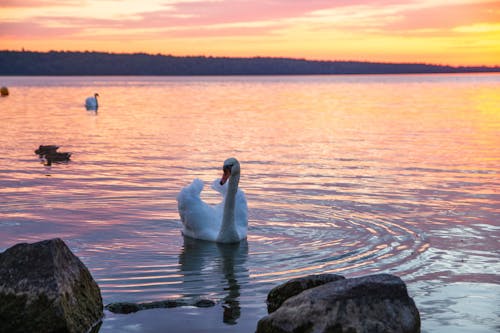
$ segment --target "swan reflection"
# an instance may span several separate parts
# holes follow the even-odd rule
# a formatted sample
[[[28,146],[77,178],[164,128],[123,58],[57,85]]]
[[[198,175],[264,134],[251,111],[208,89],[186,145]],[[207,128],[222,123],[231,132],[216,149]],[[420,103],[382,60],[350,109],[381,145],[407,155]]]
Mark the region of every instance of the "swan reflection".
[[[187,297],[211,297],[222,298],[223,314],[223,322],[227,324],[236,324],[241,312],[239,300],[241,286],[237,279],[248,279],[248,271],[246,264],[248,253],[248,244],[246,240],[232,244],[225,244],[192,239],[188,237],[184,237],[184,245],[179,257],[179,262],[184,281],[184,291]]]

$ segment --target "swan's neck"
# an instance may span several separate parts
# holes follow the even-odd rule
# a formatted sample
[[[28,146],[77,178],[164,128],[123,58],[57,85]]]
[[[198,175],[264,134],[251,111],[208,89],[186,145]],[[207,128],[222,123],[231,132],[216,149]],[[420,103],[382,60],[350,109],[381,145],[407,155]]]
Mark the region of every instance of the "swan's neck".
[[[98,107],[98,101],[97,96],[93,97],[95,98],[95,106],[97,110]]]
[[[239,179],[239,175],[232,175],[228,182],[228,190],[225,199],[224,207],[223,216],[221,227],[217,240],[218,242],[231,243],[237,242],[240,240],[236,229],[235,218],[235,211],[236,195],[238,188]]]

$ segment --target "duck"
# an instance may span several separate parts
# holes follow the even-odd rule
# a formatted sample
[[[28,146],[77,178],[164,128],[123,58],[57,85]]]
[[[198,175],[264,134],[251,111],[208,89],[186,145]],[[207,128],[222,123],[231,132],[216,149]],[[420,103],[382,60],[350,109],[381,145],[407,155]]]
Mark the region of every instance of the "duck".
[[[247,201],[243,191],[239,189],[240,171],[240,163],[236,158],[232,157],[225,160],[222,168],[223,172],[222,179],[212,182],[212,188],[222,195],[222,200],[219,204],[213,205],[208,204],[201,199],[200,195],[204,186],[203,180],[197,178],[192,181],[192,183],[182,188],[177,196],[178,210],[182,224],[182,234],[186,237],[202,240],[220,243],[237,243],[247,238],[248,220],[248,212]]]
[[[59,152],[57,151],[59,147],[60,146],[54,145],[40,145],[38,149],[35,150],[35,153],[39,155],[40,158],[45,158],[46,164],[44,164],[48,166],[52,165],[52,162],[66,162],[70,161],[71,153],[69,152]]]
[[[71,153],[67,152],[54,152],[56,151],[45,154],[45,159],[46,157],[47,161],[56,162],[60,162],[69,161],[71,156]]]
[[[85,106],[87,110],[93,110],[97,111],[98,107],[98,102],[97,97],[100,95],[97,93],[95,93],[94,96],[87,97],[85,102]]]
[[[53,151],[44,155],[46,161],[45,165],[50,166],[51,166],[53,162],[57,163],[62,162],[66,162],[70,161],[71,153],[67,152],[57,152]]]
[[[55,153],[59,147],[60,146],[52,145],[40,145],[38,149],[35,150],[35,153],[41,156],[51,153]]]

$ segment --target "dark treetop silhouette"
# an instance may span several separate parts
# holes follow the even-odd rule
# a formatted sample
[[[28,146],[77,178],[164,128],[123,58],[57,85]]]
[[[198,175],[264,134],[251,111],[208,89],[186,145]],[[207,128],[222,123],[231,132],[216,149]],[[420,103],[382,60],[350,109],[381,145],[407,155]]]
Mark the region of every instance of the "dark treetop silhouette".
[[[302,59],[260,57],[248,58],[240,58],[193,56],[181,57],[167,55],[131,54],[118,54],[95,52],[57,52],[0,51],[0,75],[303,75],[326,74],[394,74],[417,73],[455,73],[478,72],[500,72],[500,67],[458,67],[411,63],[384,63],[345,61],[313,61]]]

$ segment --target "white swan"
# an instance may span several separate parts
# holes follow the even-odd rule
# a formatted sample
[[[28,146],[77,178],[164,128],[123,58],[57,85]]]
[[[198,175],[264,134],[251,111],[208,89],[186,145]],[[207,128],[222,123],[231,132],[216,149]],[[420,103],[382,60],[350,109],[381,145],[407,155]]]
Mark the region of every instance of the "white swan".
[[[193,238],[224,243],[235,243],[245,239],[247,235],[248,219],[248,215],[247,202],[244,193],[238,189],[240,174],[240,163],[234,158],[229,158],[224,162],[223,169],[223,175],[221,180],[213,182],[212,187],[224,196],[222,202],[216,205],[210,205],[202,201],[200,194],[204,185],[202,180],[196,179],[189,185],[183,188],[180,192],[177,197],[179,215],[183,224],[183,235]]]
[[[87,110],[97,110],[98,108],[98,102],[97,97],[99,96],[98,93],[95,93],[93,97],[87,97],[85,102],[85,106]]]

